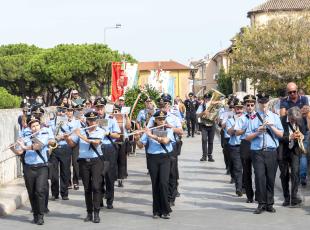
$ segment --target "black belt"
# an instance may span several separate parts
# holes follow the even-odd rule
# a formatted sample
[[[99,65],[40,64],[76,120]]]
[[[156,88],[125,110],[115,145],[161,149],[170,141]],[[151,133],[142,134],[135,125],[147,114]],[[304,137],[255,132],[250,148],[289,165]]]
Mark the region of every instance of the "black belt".
[[[96,158],[80,158],[78,159],[79,163],[80,161],[83,162],[92,162],[100,160],[100,158],[98,157],[94,157]]]
[[[240,145],[228,145],[231,147],[240,147]]]
[[[34,168],[46,167],[49,165],[46,163],[39,163],[37,164],[25,164],[27,167]]]
[[[68,148],[68,145],[59,145],[58,144],[57,149],[61,149]]]
[[[170,153],[169,154],[165,153],[153,154],[147,153],[147,156],[152,158],[153,157],[169,157]]]
[[[276,148],[262,148],[264,149],[254,150],[252,151],[263,152],[268,152],[275,151],[278,149]]]

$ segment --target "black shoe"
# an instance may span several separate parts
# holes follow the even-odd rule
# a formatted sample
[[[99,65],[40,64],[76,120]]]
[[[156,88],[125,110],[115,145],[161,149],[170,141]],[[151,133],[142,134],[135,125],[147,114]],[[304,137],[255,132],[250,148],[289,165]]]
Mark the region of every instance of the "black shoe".
[[[231,177],[230,184],[234,184],[235,182],[236,181],[232,178]]]
[[[254,214],[260,214],[265,211],[265,206],[263,205],[258,205],[258,206],[254,212]]]
[[[45,214],[48,214],[50,211],[47,207],[44,211]]]
[[[120,180],[118,182],[118,187],[124,187],[123,182],[124,181]]]
[[[289,200],[285,200],[282,204],[283,207],[286,207],[290,205],[290,201]]]
[[[44,223],[43,215],[38,215],[38,219],[36,223],[38,225],[43,225]]]
[[[164,214],[160,216],[162,217],[160,218],[165,219],[170,219],[170,215],[168,214]]]
[[[301,185],[304,187],[306,187],[307,183],[307,179],[306,178],[302,178],[301,181]]]
[[[187,138],[191,137],[189,136],[191,135],[187,135]]]
[[[180,197],[180,194],[177,190],[176,197]]]
[[[170,201],[170,207],[171,207],[175,206],[175,202],[174,201]]]
[[[273,205],[269,205],[266,207],[266,211],[271,213],[275,213],[276,211],[274,207],[273,209]]]
[[[159,219],[160,218],[160,214],[156,213],[154,213],[152,217],[154,218],[152,219]]]
[[[79,190],[79,185],[75,184],[74,185],[74,190]]]
[[[53,201],[57,200],[58,199],[60,198],[57,196],[52,196],[50,200]]]
[[[246,203],[253,203],[253,199],[247,199]]]
[[[236,191],[236,195],[239,197],[242,197],[243,195],[244,194],[240,191]]]
[[[292,199],[291,204],[292,207],[299,207],[302,202],[302,200],[298,198],[294,199]]]
[[[199,160],[202,161],[206,161],[206,157],[203,157]]]
[[[33,215],[33,219],[32,222],[33,224],[37,224],[38,220],[38,215]]]
[[[192,135],[192,139],[193,138],[196,136]]]
[[[69,200],[68,196],[64,196],[63,195],[62,200]]]
[[[86,217],[85,219],[84,217],[84,222],[88,222],[93,221],[93,214],[92,213],[88,213]]]
[[[100,223],[100,221],[99,212],[95,212],[94,215],[94,217],[93,222],[96,223]]]
[[[107,209],[113,209],[113,205],[111,204],[107,204]]]
[[[208,157],[208,162],[215,162],[215,161],[211,156],[209,159]]]

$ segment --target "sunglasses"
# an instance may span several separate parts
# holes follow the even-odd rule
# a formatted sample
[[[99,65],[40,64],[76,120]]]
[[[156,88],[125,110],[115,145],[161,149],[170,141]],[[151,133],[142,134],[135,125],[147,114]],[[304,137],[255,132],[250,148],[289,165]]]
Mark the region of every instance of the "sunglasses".
[[[295,90],[293,91],[289,91],[288,94],[296,94],[298,92]]]
[[[164,118],[158,117],[154,118],[159,121],[164,121],[166,119]]]
[[[65,110],[58,110],[59,113],[65,113],[67,111]]]
[[[255,104],[248,104],[245,106],[250,107],[255,107]]]

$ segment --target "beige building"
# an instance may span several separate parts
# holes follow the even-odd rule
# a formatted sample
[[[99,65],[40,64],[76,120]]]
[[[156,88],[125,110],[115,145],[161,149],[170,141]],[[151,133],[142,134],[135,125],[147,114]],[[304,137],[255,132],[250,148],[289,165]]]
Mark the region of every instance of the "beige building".
[[[191,71],[189,67],[174,61],[170,60],[171,61],[163,61],[143,62],[139,62],[138,65],[139,77],[138,84],[141,86],[152,83],[149,81],[152,81],[161,92],[161,88],[166,88],[165,78],[173,79],[174,83],[174,93],[173,97],[180,96],[183,100],[187,94],[193,90],[190,87],[190,81],[191,75],[190,73]],[[157,79],[158,81],[154,83],[154,79]]]
[[[273,19],[276,19],[286,17],[290,17],[294,18],[298,17],[302,17],[302,12],[305,11],[309,11],[310,9],[310,0],[270,0],[254,8],[250,11],[248,13],[248,17],[250,18],[251,22],[251,26],[257,26],[265,24],[269,21]]]
[[[219,72],[222,67],[227,74],[230,65],[229,52],[231,52],[231,48],[229,48],[221,51],[216,54],[211,58],[208,55],[204,58],[197,61],[193,61],[189,64],[196,70],[193,80],[193,91],[197,96],[201,96],[212,88],[217,90],[217,81]]]

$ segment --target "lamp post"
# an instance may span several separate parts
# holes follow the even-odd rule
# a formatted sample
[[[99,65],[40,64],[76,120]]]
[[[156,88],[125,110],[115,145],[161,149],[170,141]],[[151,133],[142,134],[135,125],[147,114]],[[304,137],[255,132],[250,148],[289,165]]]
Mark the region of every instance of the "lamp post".
[[[190,72],[191,78],[193,81],[192,91],[195,95],[195,76],[198,70],[199,69],[195,68],[191,63],[190,68]]]
[[[114,25],[116,26],[104,27],[104,44],[106,44],[106,31],[110,29],[118,29],[122,27],[122,26],[123,25],[119,24]]]

